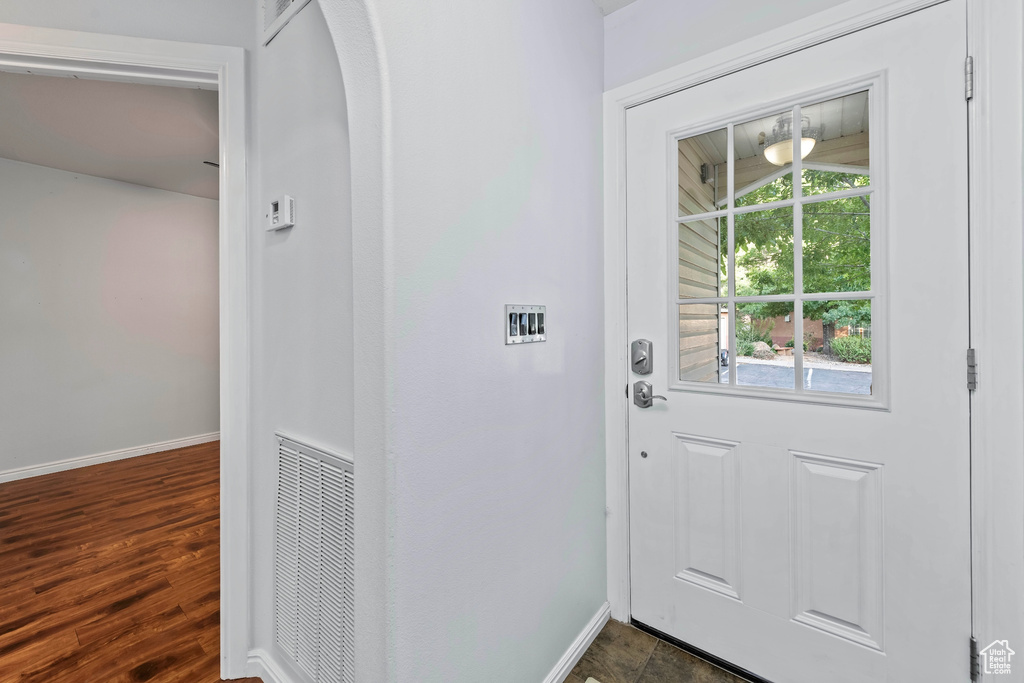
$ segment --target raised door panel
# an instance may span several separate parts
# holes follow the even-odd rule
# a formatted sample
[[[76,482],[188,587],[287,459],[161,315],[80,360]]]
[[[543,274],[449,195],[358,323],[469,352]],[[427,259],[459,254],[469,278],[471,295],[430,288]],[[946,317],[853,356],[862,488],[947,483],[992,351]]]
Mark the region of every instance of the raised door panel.
[[[675,438],[676,484],[676,578],[735,599],[739,599],[739,512],[740,498],[738,491],[739,476],[735,442],[711,439],[676,433]]]
[[[798,622],[877,650],[883,650],[882,466],[875,464],[793,451],[793,591],[793,618]]]

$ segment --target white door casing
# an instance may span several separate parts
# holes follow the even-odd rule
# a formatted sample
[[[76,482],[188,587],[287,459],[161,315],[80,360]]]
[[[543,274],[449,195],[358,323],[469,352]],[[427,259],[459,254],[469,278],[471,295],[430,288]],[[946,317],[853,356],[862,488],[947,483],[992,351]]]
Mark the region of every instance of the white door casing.
[[[27,73],[219,90],[220,187],[219,226],[220,372],[221,531],[220,670],[224,679],[244,676],[249,646],[249,567],[248,504],[249,380],[248,260],[247,231],[248,198],[246,168],[248,132],[245,49],[239,48],[22,26],[0,23],[0,71]]]
[[[968,340],[966,118],[962,76],[966,31],[964,2],[951,1],[630,109],[626,121],[628,335],[654,340],[654,373],[644,378],[669,399],[648,409],[629,407],[630,588],[633,618],[774,681],[966,680],[970,617],[969,418],[963,359]],[[815,102],[866,88],[871,92],[872,242],[885,258],[871,258],[875,351],[875,398],[859,401],[826,396],[799,397],[755,390],[742,397],[718,386],[671,390],[669,351],[679,341],[669,323],[671,274],[665,250],[676,229],[673,198],[665,190],[676,185],[666,156],[678,138],[741,121],[749,114]]]

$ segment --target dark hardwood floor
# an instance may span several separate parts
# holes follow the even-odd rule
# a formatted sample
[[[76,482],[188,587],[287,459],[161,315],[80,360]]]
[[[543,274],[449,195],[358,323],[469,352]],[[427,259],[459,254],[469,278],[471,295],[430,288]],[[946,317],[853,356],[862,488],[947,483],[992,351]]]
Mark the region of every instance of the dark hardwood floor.
[[[113,683],[142,681],[196,683],[219,682],[219,444],[213,443],[17,481],[0,484],[0,683]]]

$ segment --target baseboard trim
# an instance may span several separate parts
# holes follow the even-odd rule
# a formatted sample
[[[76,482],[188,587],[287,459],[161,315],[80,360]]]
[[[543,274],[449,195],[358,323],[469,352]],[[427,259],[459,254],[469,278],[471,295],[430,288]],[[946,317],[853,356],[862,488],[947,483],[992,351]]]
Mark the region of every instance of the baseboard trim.
[[[563,683],[572,670],[610,618],[610,604],[605,602],[563,655],[555,666],[545,678],[543,683]],[[246,668],[246,676],[261,678],[264,683],[293,683],[294,679],[287,672],[265,649],[257,648],[249,652]]]
[[[290,661],[279,654],[275,656],[272,650],[266,650],[261,647],[249,650],[249,659],[246,665],[246,676],[254,676],[262,679],[264,683],[307,683],[310,679],[303,673],[295,669]]]
[[[605,602],[586,626],[545,679],[543,683],[563,683],[572,670],[610,618],[610,604]]]
[[[0,484],[21,479],[126,459],[215,441],[220,438],[219,432],[205,434],[97,454],[67,459],[55,462],[9,470],[0,473]]]
[[[247,677],[258,677],[262,679],[263,683],[290,683],[290,680],[277,665],[266,651],[262,649],[254,649],[249,652],[245,673]]]

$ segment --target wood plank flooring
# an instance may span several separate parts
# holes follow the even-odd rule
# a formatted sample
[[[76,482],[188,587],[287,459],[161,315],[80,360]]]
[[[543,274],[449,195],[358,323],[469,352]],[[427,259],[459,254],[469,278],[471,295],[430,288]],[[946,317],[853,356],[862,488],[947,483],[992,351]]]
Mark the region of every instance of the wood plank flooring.
[[[156,683],[203,683],[219,681],[219,443],[213,443],[0,484],[0,683],[113,683],[149,681]]]

